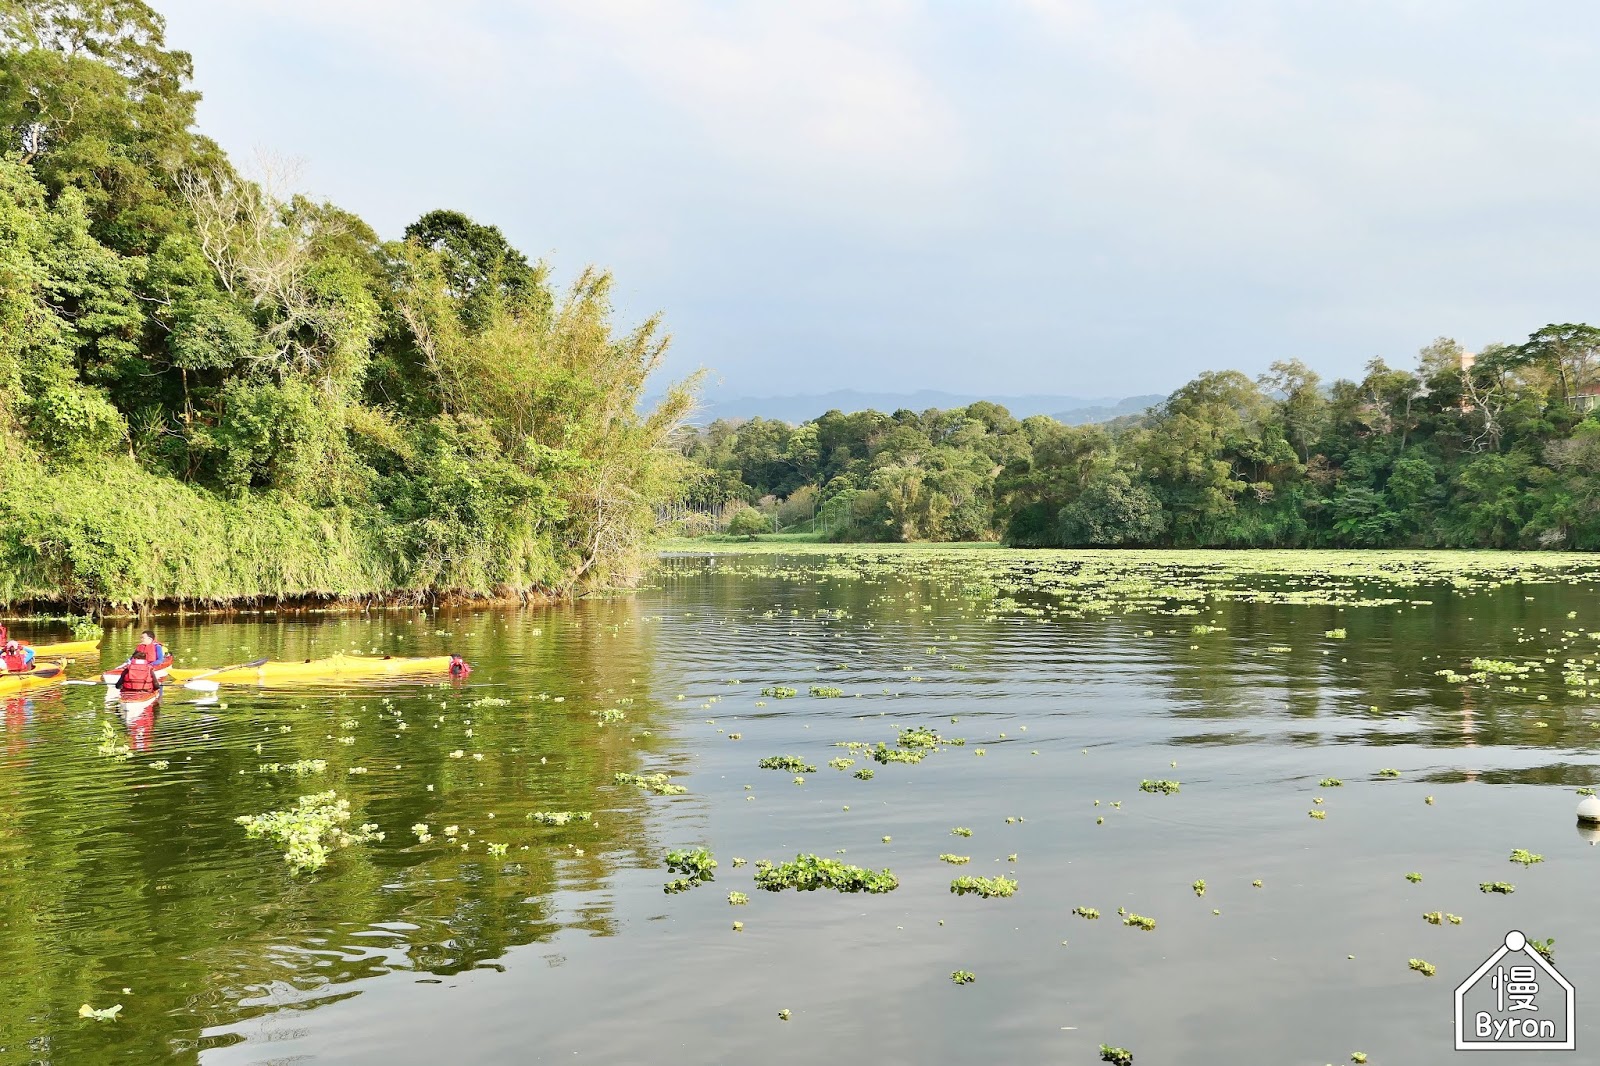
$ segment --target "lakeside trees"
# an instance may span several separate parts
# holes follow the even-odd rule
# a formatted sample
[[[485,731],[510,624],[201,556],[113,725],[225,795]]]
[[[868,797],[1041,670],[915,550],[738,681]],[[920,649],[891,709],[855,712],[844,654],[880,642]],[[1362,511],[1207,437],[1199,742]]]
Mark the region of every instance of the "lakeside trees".
[[[194,125],[190,56],[165,47],[162,17],[140,0],[0,0],[0,414],[0,433],[12,461],[0,487],[0,598],[64,597],[91,604],[298,595],[555,592],[631,576],[657,501],[670,495],[682,462],[667,442],[692,400],[691,383],[673,388],[651,414],[636,405],[668,342],[656,318],[624,333],[611,327],[609,274],[590,268],[563,292],[492,227],[444,210],[423,215],[398,241],[384,241],[355,214],[293,193],[285,174],[271,165],[250,181]]]
[[[1298,359],[1278,362],[1257,380],[1235,371],[1204,372],[1144,415],[1097,426],[1070,427],[1041,416],[1019,421],[989,402],[951,411],[828,413],[799,427],[758,419],[741,424],[713,423],[684,442],[684,454],[702,470],[693,483],[704,499],[789,500],[802,492],[832,538],[851,540],[945,540],[995,538],[1030,546],[1171,546],[1522,547],[1600,549],[1600,328],[1553,323],[1516,345],[1489,345],[1474,356],[1446,337],[1423,348],[1412,371],[1373,360],[1360,380],[1325,383]]]

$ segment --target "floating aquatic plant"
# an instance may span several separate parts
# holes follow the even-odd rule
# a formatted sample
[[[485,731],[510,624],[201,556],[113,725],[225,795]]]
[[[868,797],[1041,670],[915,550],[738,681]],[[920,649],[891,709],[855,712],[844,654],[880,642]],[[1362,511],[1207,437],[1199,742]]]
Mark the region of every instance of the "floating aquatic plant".
[[[121,733],[114,728],[109,721],[101,721],[101,741],[97,750],[100,755],[123,761],[131,759],[131,747]]]
[[[970,856],[963,856],[946,853],[939,856],[940,860],[950,864],[959,865],[970,862]]]
[[[855,759],[840,757],[836,757],[828,761],[827,765],[834,769],[842,771],[848,769],[855,764]]]
[[[666,866],[669,871],[685,874],[696,883],[714,881],[714,871],[718,864],[711,852],[704,848],[690,849],[677,849],[667,852],[665,859]]]
[[[266,837],[286,846],[284,859],[295,873],[324,867],[333,850],[373,840],[382,840],[384,835],[373,824],[363,824],[354,833],[344,829],[351,817],[348,800],[340,799],[334,791],[299,797],[293,808],[237,817],[235,821],[244,827],[248,838]]]
[[[934,730],[924,727],[909,727],[900,730],[897,741],[897,746],[901,748],[933,748],[941,743],[941,738]]]
[[[801,891],[811,891],[821,888],[850,893],[859,892],[878,894],[892,891],[899,886],[898,879],[887,869],[876,872],[812,854],[798,854],[794,861],[777,864],[758,859],[755,877],[756,886],[767,891],[780,891],[791,888]]]
[[[763,758],[757,764],[759,768],[784,771],[794,773],[816,773],[816,767],[808,764],[805,760],[797,756],[789,755],[781,755]]]
[[[80,1005],[78,1017],[100,1021],[116,1021],[119,1014],[123,1009],[120,1003],[107,1008],[96,1009],[87,1003]]]
[[[297,777],[305,777],[324,772],[327,765],[326,760],[316,759],[305,759],[286,764],[274,763],[258,764],[258,773],[268,774],[277,773],[287,773]]]
[[[1318,820],[1325,820],[1326,816],[1326,811],[1322,810],[1311,810],[1308,813],[1311,818]]]
[[[809,689],[810,696],[817,698],[838,698],[844,695],[843,689],[837,687],[821,686],[812,685]]]
[[[1423,876],[1418,872],[1409,872],[1405,874],[1405,879],[1414,884],[1419,883],[1423,880]]]
[[[970,984],[975,982],[975,975],[969,971],[960,970],[952,972],[951,977],[952,981],[958,985]]]
[[[1378,771],[1378,776],[1384,778],[1397,778],[1401,776],[1400,771],[1392,768],[1385,768]]]
[[[870,767],[863,767],[855,772],[852,776],[863,781],[871,780],[875,775],[875,771]]]
[[[913,764],[920,763],[927,753],[920,749],[909,750],[888,748],[884,743],[878,743],[871,753],[873,760],[881,764],[900,763]]]
[[[549,826],[562,826],[575,822],[589,822],[591,818],[591,812],[585,811],[566,811],[554,812],[536,811],[527,815],[528,819],[536,823]]]
[[[1413,958],[1409,960],[1408,964],[1410,969],[1420,973],[1426,977],[1431,977],[1436,975],[1436,966],[1420,959]]]
[[[952,835],[956,835],[964,837],[972,837],[972,829],[965,827],[956,827],[951,830]]]
[[[1131,913],[1125,916],[1122,923],[1126,926],[1139,928],[1144,931],[1153,931],[1156,927],[1156,923],[1155,919]]]
[[[1197,897],[1204,897],[1206,890],[1206,883],[1204,879],[1198,879],[1191,886],[1194,892]]]
[[[788,1021],[792,1016],[791,1011],[787,1009],[782,1009],[777,1013],[780,1020]]]
[[[667,774],[640,775],[617,771],[613,778],[617,784],[630,784],[658,795],[675,795],[687,793],[687,787],[672,784]]]
[[[1512,850],[1509,861],[1527,866],[1544,862],[1544,857],[1540,854],[1536,854],[1520,848]]]
[[[1009,897],[1015,894],[1018,884],[1016,880],[1000,876],[989,878],[974,876],[965,876],[952,880],[951,885],[951,892],[958,895],[975,894],[983,898]]]
[[[749,898],[747,894],[736,891],[730,891],[727,898],[730,905],[744,905],[748,904]]]
[[[1503,882],[1485,882],[1480,884],[1480,891],[1484,893],[1505,894],[1510,894],[1514,892],[1515,888],[1514,884]]]
[[[1100,918],[1100,913],[1097,909],[1089,907],[1079,906],[1074,908],[1073,913],[1082,918],[1092,920]]]
[[[798,690],[794,688],[781,686],[769,686],[761,690],[761,696],[776,699],[783,699],[792,698],[798,695]]]
[[[1148,793],[1175,794],[1180,791],[1180,782],[1169,780],[1142,780],[1139,786],[1140,790]]]
[[[1102,1044],[1100,1048],[1100,1058],[1102,1062],[1113,1064],[1113,1066],[1133,1066],[1134,1058],[1131,1052],[1123,1048]]]
[[[1347,635],[1346,629],[1342,628],[1336,628],[1324,631],[1324,636],[1329,639],[1346,639]]]
[[[1338,787],[1342,787],[1343,783],[1340,779],[1332,777],[1327,777],[1319,780],[1319,787],[1327,788]]]
[[[1553,946],[1555,942],[1555,938],[1547,938],[1543,940],[1527,939],[1527,946],[1538,953],[1553,964],[1554,960]]]

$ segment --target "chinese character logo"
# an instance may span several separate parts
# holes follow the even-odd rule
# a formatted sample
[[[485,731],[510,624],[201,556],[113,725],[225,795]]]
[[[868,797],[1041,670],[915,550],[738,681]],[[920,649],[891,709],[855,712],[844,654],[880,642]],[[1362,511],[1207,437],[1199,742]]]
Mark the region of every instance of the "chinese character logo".
[[[1455,990],[1456,1050],[1575,1050],[1574,989],[1549,960],[1529,943],[1522,932],[1514,930],[1506,935],[1503,945]]]

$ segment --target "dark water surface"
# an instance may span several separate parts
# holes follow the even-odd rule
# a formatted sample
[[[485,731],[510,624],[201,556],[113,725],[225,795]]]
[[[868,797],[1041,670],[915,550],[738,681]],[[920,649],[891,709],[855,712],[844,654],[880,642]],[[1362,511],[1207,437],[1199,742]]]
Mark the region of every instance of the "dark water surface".
[[[521,611],[253,616],[164,627],[183,665],[361,652],[468,655],[477,668],[465,686],[410,682],[284,690],[224,689],[214,705],[174,691],[154,722],[123,723],[93,687],[72,687],[6,703],[0,743],[0,1063],[503,1063],[1098,1062],[1101,1042],[1130,1048],[1141,1065],[1336,1064],[1363,1050],[1373,1065],[1451,1062],[1452,991],[1513,928],[1557,940],[1556,961],[1577,989],[1579,1052],[1570,1056],[1500,1054],[1495,1062],[1600,1061],[1600,880],[1600,854],[1573,824],[1577,788],[1600,782],[1600,591],[1586,562],[1562,557],[1360,556],[1086,556],[967,551],[674,558],[638,595]],[[323,870],[294,874],[272,841],[248,839],[235,821],[332,788],[386,839],[339,850]],[[896,873],[900,888],[884,895],[758,891],[754,864],[802,852]],[[964,740],[911,765],[880,765],[836,742],[889,743],[913,724]],[[667,849],[704,846],[719,860],[714,882],[665,895]],[[1015,897],[952,896],[954,876],[1014,876]],[[1477,657],[1529,667],[1522,677],[1456,681]],[[666,772],[687,793],[660,797],[613,777]],[[756,761],[787,753],[816,766],[801,783]],[[532,811],[592,811],[591,823],[536,825]],[[115,1023],[78,1018],[82,1004],[124,1007]],[[1176,796],[1140,792],[1144,778],[1182,781]],[[1157,919],[1153,933],[1123,926],[1117,908]],[[1545,856],[1527,869],[1506,859],[1515,847]],[[1478,883],[1504,880],[1514,895],[1484,895]],[[1431,910],[1461,915],[1461,925],[1426,923]],[[270,766],[322,759],[303,776]],[[1430,979],[1407,968],[1413,957],[1438,966]],[[130,638],[108,631],[107,663]],[[762,697],[763,686],[794,687],[795,698]]]

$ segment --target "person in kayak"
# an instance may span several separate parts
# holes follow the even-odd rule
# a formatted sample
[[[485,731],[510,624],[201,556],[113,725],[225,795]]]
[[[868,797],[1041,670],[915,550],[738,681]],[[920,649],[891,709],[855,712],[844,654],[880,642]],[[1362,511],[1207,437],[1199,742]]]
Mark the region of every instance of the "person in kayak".
[[[449,674],[452,679],[463,679],[471,673],[471,667],[460,655],[450,655]]]
[[[156,641],[154,632],[147,629],[141,633],[139,646],[137,650],[142,651],[147,662],[158,667],[169,659],[168,653],[164,646]]]
[[[142,699],[156,692],[159,687],[155,673],[141,646],[135,649],[129,662],[116,671],[117,678],[115,684],[124,699]]]
[[[0,664],[3,664],[5,671],[15,673],[29,671],[32,667],[35,653],[31,647],[20,645],[16,640],[7,640],[4,645],[4,650],[0,654]]]

